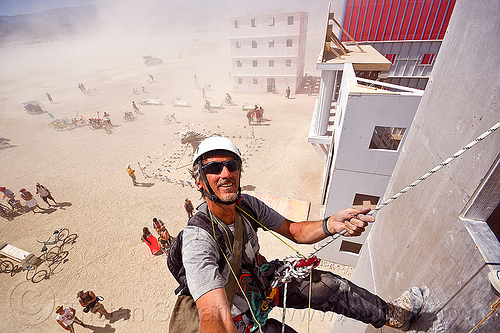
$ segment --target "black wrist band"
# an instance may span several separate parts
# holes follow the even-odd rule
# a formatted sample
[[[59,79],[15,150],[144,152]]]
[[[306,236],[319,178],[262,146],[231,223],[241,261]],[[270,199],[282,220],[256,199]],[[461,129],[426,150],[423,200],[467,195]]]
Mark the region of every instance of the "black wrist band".
[[[329,231],[327,227],[327,222],[330,216],[326,217],[325,217],[322,224],[323,228],[323,232],[328,236],[334,236],[334,234]]]

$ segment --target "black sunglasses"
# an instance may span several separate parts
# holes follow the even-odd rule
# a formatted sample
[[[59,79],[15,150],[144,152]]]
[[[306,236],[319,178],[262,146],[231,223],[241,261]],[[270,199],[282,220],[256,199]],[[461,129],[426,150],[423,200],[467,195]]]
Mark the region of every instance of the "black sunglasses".
[[[239,169],[240,165],[238,161],[231,159],[232,160],[220,161],[216,161],[210,162],[202,166],[203,171],[207,174],[219,174],[222,172],[224,165],[228,170],[229,172],[233,172]]]

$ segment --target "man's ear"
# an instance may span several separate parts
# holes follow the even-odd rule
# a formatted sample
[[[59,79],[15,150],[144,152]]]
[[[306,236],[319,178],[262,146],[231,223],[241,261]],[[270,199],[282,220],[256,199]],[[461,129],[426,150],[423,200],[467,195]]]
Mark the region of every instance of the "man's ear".
[[[195,182],[197,187],[199,190],[202,189],[203,185],[202,181],[196,180]]]

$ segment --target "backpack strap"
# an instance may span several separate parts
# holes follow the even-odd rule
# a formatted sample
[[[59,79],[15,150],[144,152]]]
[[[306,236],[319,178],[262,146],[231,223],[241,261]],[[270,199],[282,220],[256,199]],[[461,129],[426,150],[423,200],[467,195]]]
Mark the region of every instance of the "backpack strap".
[[[235,215],[235,225],[233,246],[231,262],[231,269],[234,274],[229,274],[229,278],[227,283],[225,287],[226,294],[228,299],[229,306],[232,306],[235,294],[237,288],[237,284],[235,276],[238,277],[240,273],[241,264],[242,260],[243,236],[243,224],[242,219],[240,214],[236,210]]]

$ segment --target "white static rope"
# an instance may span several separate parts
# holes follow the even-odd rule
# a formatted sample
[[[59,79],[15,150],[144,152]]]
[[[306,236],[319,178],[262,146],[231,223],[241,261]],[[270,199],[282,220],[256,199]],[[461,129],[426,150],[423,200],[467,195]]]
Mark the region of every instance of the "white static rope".
[[[285,327],[286,311],[287,290],[288,283],[287,281],[284,285],[283,298],[283,304],[282,325],[282,333],[286,332],[285,331]]]
[[[412,188],[413,188],[426,179],[431,175],[435,173],[442,168],[461,155],[466,151],[470,149],[479,142],[485,139],[489,135],[495,131],[500,127],[500,122],[497,122],[494,126],[489,129],[474,140],[451,156],[439,164],[431,170],[397,193],[383,202],[378,206],[366,214],[368,215],[372,215],[405,193]],[[326,242],[318,248],[316,249],[309,255],[310,257],[316,254],[335,240],[346,233],[346,230],[345,230],[331,237],[331,239]]]

